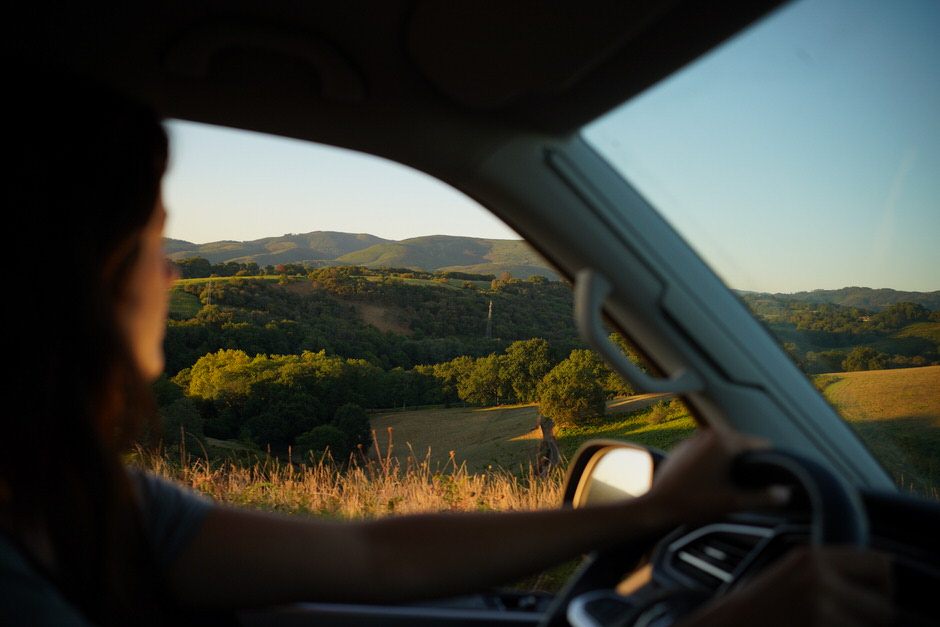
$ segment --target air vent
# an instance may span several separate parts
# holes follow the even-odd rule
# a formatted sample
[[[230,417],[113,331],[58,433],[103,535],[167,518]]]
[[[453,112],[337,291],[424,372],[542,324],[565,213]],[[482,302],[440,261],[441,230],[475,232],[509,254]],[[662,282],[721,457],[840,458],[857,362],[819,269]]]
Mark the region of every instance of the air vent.
[[[728,531],[718,531],[694,536],[687,536],[672,545],[671,566],[678,572],[706,587],[714,590],[727,583],[731,582],[740,565],[764,538],[764,534],[744,533]]]

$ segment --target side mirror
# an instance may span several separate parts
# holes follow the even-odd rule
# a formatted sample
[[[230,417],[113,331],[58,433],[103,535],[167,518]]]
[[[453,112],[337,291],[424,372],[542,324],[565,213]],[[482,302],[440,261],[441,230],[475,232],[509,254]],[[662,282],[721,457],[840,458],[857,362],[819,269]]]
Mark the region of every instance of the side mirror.
[[[665,457],[661,452],[622,442],[594,440],[582,446],[569,467],[563,499],[563,506],[575,508],[616,502],[638,497],[648,492],[651,487],[656,466]]]

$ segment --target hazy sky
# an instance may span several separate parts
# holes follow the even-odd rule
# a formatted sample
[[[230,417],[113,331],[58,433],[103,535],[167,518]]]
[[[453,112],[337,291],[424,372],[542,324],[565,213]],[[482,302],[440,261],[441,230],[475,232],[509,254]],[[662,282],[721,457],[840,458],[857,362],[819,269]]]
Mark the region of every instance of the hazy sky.
[[[171,166],[163,189],[171,216],[166,233],[171,237],[201,243],[223,239],[246,240],[319,230],[365,233],[392,239],[438,234],[518,239],[518,235],[474,201],[448,185],[410,167],[362,153],[267,135],[173,120],[168,125],[171,137]]]
[[[732,287],[765,291],[788,291],[856,285],[915,290],[940,290],[940,36],[940,1],[809,0],[791,5],[719,50],[605,117],[587,131],[587,136],[663,213]],[[438,233],[501,238],[517,237],[510,229],[462,194],[424,174],[378,158],[297,141],[182,122],[171,122],[172,164],[164,191],[171,214],[168,236],[192,241],[241,240],[316,230],[366,232],[393,240]]]

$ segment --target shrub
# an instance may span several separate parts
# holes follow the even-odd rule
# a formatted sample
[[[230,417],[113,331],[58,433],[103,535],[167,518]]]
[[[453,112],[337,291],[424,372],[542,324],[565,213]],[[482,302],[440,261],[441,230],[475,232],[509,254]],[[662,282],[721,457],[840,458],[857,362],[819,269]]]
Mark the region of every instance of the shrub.
[[[677,398],[667,400],[663,400],[656,403],[651,406],[645,419],[651,424],[660,424],[672,420],[688,416],[688,412],[681,400]]]
[[[315,427],[299,436],[296,440],[297,451],[304,459],[308,459],[311,453],[315,456],[320,456],[328,450],[336,460],[342,460],[346,458],[350,451],[347,445],[347,435],[335,426],[327,424]]]

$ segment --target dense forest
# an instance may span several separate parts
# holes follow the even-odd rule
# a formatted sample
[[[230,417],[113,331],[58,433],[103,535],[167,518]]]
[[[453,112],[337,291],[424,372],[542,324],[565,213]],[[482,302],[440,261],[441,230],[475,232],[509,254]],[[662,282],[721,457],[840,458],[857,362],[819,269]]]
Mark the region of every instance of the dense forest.
[[[459,271],[428,272],[402,268],[368,268],[360,266],[308,267],[298,263],[259,268],[254,262],[213,264],[204,258],[181,262],[186,279],[174,288],[166,340],[167,376],[157,384],[158,401],[165,419],[167,443],[179,438],[180,426],[192,434],[275,447],[317,451],[326,447],[343,456],[369,437],[366,410],[462,403],[481,405],[540,401],[544,412],[561,423],[578,421],[602,412],[604,399],[630,391],[578,338],[572,319],[572,295],[569,285],[534,274],[525,279]],[[919,366],[938,363],[940,313],[913,302],[899,302],[873,310],[778,295],[744,293],[741,300],[763,321],[801,368],[809,373]],[[626,353],[639,362],[619,336],[614,336]]]

